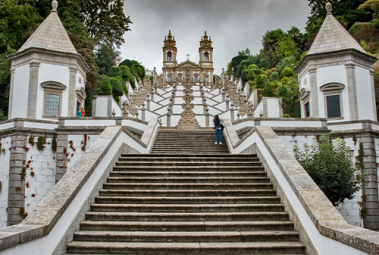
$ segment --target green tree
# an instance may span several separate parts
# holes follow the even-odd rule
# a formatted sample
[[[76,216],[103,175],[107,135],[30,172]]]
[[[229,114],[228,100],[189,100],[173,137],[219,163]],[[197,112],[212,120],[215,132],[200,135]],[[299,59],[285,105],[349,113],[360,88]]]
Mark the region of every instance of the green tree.
[[[98,66],[100,75],[105,74],[105,75],[109,73],[111,69],[115,64],[118,57],[120,53],[112,46],[110,46],[106,44],[102,44],[99,48],[95,50],[96,60],[96,65]]]
[[[333,144],[330,135],[323,135],[317,143],[316,138],[312,146],[305,145],[304,151],[301,151],[297,145],[294,148],[295,157],[309,174],[315,182],[335,206],[347,199],[352,199],[354,195],[360,188],[359,183],[355,175],[357,170],[353,161],[353,151],[346,144],[343,140],[337,138]]]
[[[99,83],[98,85],[99,89],[98,94],[101,95],[112,95],[112,86],[109,77],[102,75],[98,81]]]

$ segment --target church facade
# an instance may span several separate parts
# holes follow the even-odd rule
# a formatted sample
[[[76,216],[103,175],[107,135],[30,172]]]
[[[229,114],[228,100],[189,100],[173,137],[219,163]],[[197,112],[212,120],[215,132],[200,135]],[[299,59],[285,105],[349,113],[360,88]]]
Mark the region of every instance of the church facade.
[[[178,50],[177,50],[175,37],[171,34],[170,30],[168,36],[165,37],[163,49],[163,78],[165,83],[180,82],[184,81],[187,68],[191,69],[190,70],[190,81],[195,82],[202,82],[207,84],[213,81],[213,75],[214,71],[213,64],[213,50],[211,37],[208,36],[206,30],[204,35],[201,38],[199,49],[199,63],[194,63],[188,59],[183,62],[178,64],[177,60],[177,56]]]

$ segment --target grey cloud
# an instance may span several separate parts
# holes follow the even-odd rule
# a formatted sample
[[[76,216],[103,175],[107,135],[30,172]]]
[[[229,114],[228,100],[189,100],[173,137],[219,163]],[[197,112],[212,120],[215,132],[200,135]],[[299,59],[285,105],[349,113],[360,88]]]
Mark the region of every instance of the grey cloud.
[[[125,43],[120,50],[122,58],[126,58],[138,60],[145,66],[150,69],[157,66],[157,72],[161,73],[162,63],[162,49],[164,37],[171,30],[177,42],[179,62],[186,60],[186,53],[190,54],[190,60],[198,62],[198,53],[199,41],[205,30],[212,38],[214,50],[214,61],[215,73],[219,73],[239,50],[249,48],[253,53],[257,53],[261,47],[262,36],[266,31],[280,28],[287,31],[293,26],[297,26],[303,31],[310,11],[308,1],[300,0],[235,0],[231,1],[225,0],[125,0],[125,14],[130,17],[133,23],[131,27],[132,31],[128,32],[124,35]]]

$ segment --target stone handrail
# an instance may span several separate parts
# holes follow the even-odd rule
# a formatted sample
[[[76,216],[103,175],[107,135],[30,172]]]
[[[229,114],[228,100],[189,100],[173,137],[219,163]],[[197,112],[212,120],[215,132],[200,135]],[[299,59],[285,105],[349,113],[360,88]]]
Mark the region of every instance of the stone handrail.
[[[301,241],[306,244],[308,254],[341,254],[345,255],[350,254],[379,254],[379,233],[366,229],[348,224],[341,215],[311,178],[276,134],[271,127],[256,127],[256,132],[251,132],[243,141],[239,141],[229,138],[228,142],[237,146],[229,146],[232,154],[249,153],[257,153],[265,167],[286,208],[290,213],[297,229],[300,233]],[[226,133],[233,133],[230,126]]]
[[[156,137],[160,126],[159,123],[158,118],[152,118],[149,122],[147,128],[143,134],[141,138],[141,141],[146,144],[148,152],[148,153],[150,152],[152,148]]]
[[[38,254],[42,255],[59,254],[65,253],[65,249],[67,242],[71,241],[73,236],[73,232],[77,230],[84,214],[89,208],[90,204],[101,187],[105,180],[121,153],[148,153],[146,146],[143,146],[132,137],[123,131],[122,126],[112,126],[105,129],[102,133],[72,168],[60,180],[22,223],[0,229],[0,254],[12,255],[15,254],[21,255]]]

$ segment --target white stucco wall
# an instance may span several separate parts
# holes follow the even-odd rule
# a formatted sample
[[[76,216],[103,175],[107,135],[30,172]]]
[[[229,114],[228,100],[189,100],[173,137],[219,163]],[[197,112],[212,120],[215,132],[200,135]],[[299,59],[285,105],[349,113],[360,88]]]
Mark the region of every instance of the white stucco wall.
[[[108,97],[106,96],[97,96],[96,101],[96,105],[95,116],[98,117],[109,117],[107,116],[108,106]]]
[[[68,142],[67,153],[69,154],[67,158],[68,162],[67,163],[67,171],[70,171],[71,168],[79,159],[85,152],[82,148],[84,146],[85,136],[83,135],[70,135],[69,134],[67,144]],[[87,135],[87,143],[85,147],[86,151],[96,140],[99,136],[100,135]],[[71,144],[71,140],[72,142],[72,147]]]
[[[10,119],[17,118],[27,118],[28,99],[29,85],[30,68],[29,64],[27,64],[22,66],[15,69],[14,79],[14,83],[12,103],[12,111],[11,116],[9,116]]]
[[[7,213],[8,201],[9,177],[10,157],[10,153],[9,149],[11,145],[11,140],[10,136],[5,138],[0,138],[1,147],[0,152],[0,162],[1,160],[0,169],[0,180],[1,184],[0,195],[0,227],[6,227],[7,225]]]
[[[33,147],[30,143],[26,144],[29,149],[27,153],[26,161],[25,192],[25,212],[29,214],[37,205],[48,193],[52,189],[55,184],[56,162],[56,158],[55,153],[52,152],[51,146],[52,138],[46,138],[46,142],[45,147],[42,151],[38,151],[36,145],[38,137],[34,137],[35,144]],[[29,142],[29,135],[27,138]]]
[[[373,102],[372,89],[371,78],[370,71],[357,66],[355,67],[356,81],[357,94],[358,112],[358,118],[361,120],[365,119],[376,120],[374,116],[374,111],[376,111],[376,106],[374,100]]]
[[[339,65],[335,66],[323,67],[317,69],[317,86],[318,96],[319,118],[327,118],[326,109],[325,94],[318,88],[328,83],[334,82],[341,83],[345,85],[345,89],[342,91],[342,95],[341,102],[343,108],[342,113],[345,120],[350,120],[349,101],[347,91],[347,74],[345,65]]]
[[[112,112],[113,114],[113,109],[116,114],[115,116],[118,117],[122,117],[122,111],[119,105],[113,98],[112,96]]]
[[[279,102],[279,99],[275,98],[267,98],[267,103],[268,117],[271,118],[278,118],[282,117],[280,111],[281,106]]]
[[[69,86],[70,72],[68,67],[56,65],[41,63],[39,68],[38,91],[37,106],[36,119],[43,119],[44,109],[43,110],[44,96],[44,90],[40,84],[47,81],[56,81],[61,83],[68,87],[63,91],[61,99],[61,117],[68,117],[68,108],[69,90]]]
[[[78,89],[84,87],[85,87],[85,81],[82,75],[78,72],[76,76],[76,89]]]

